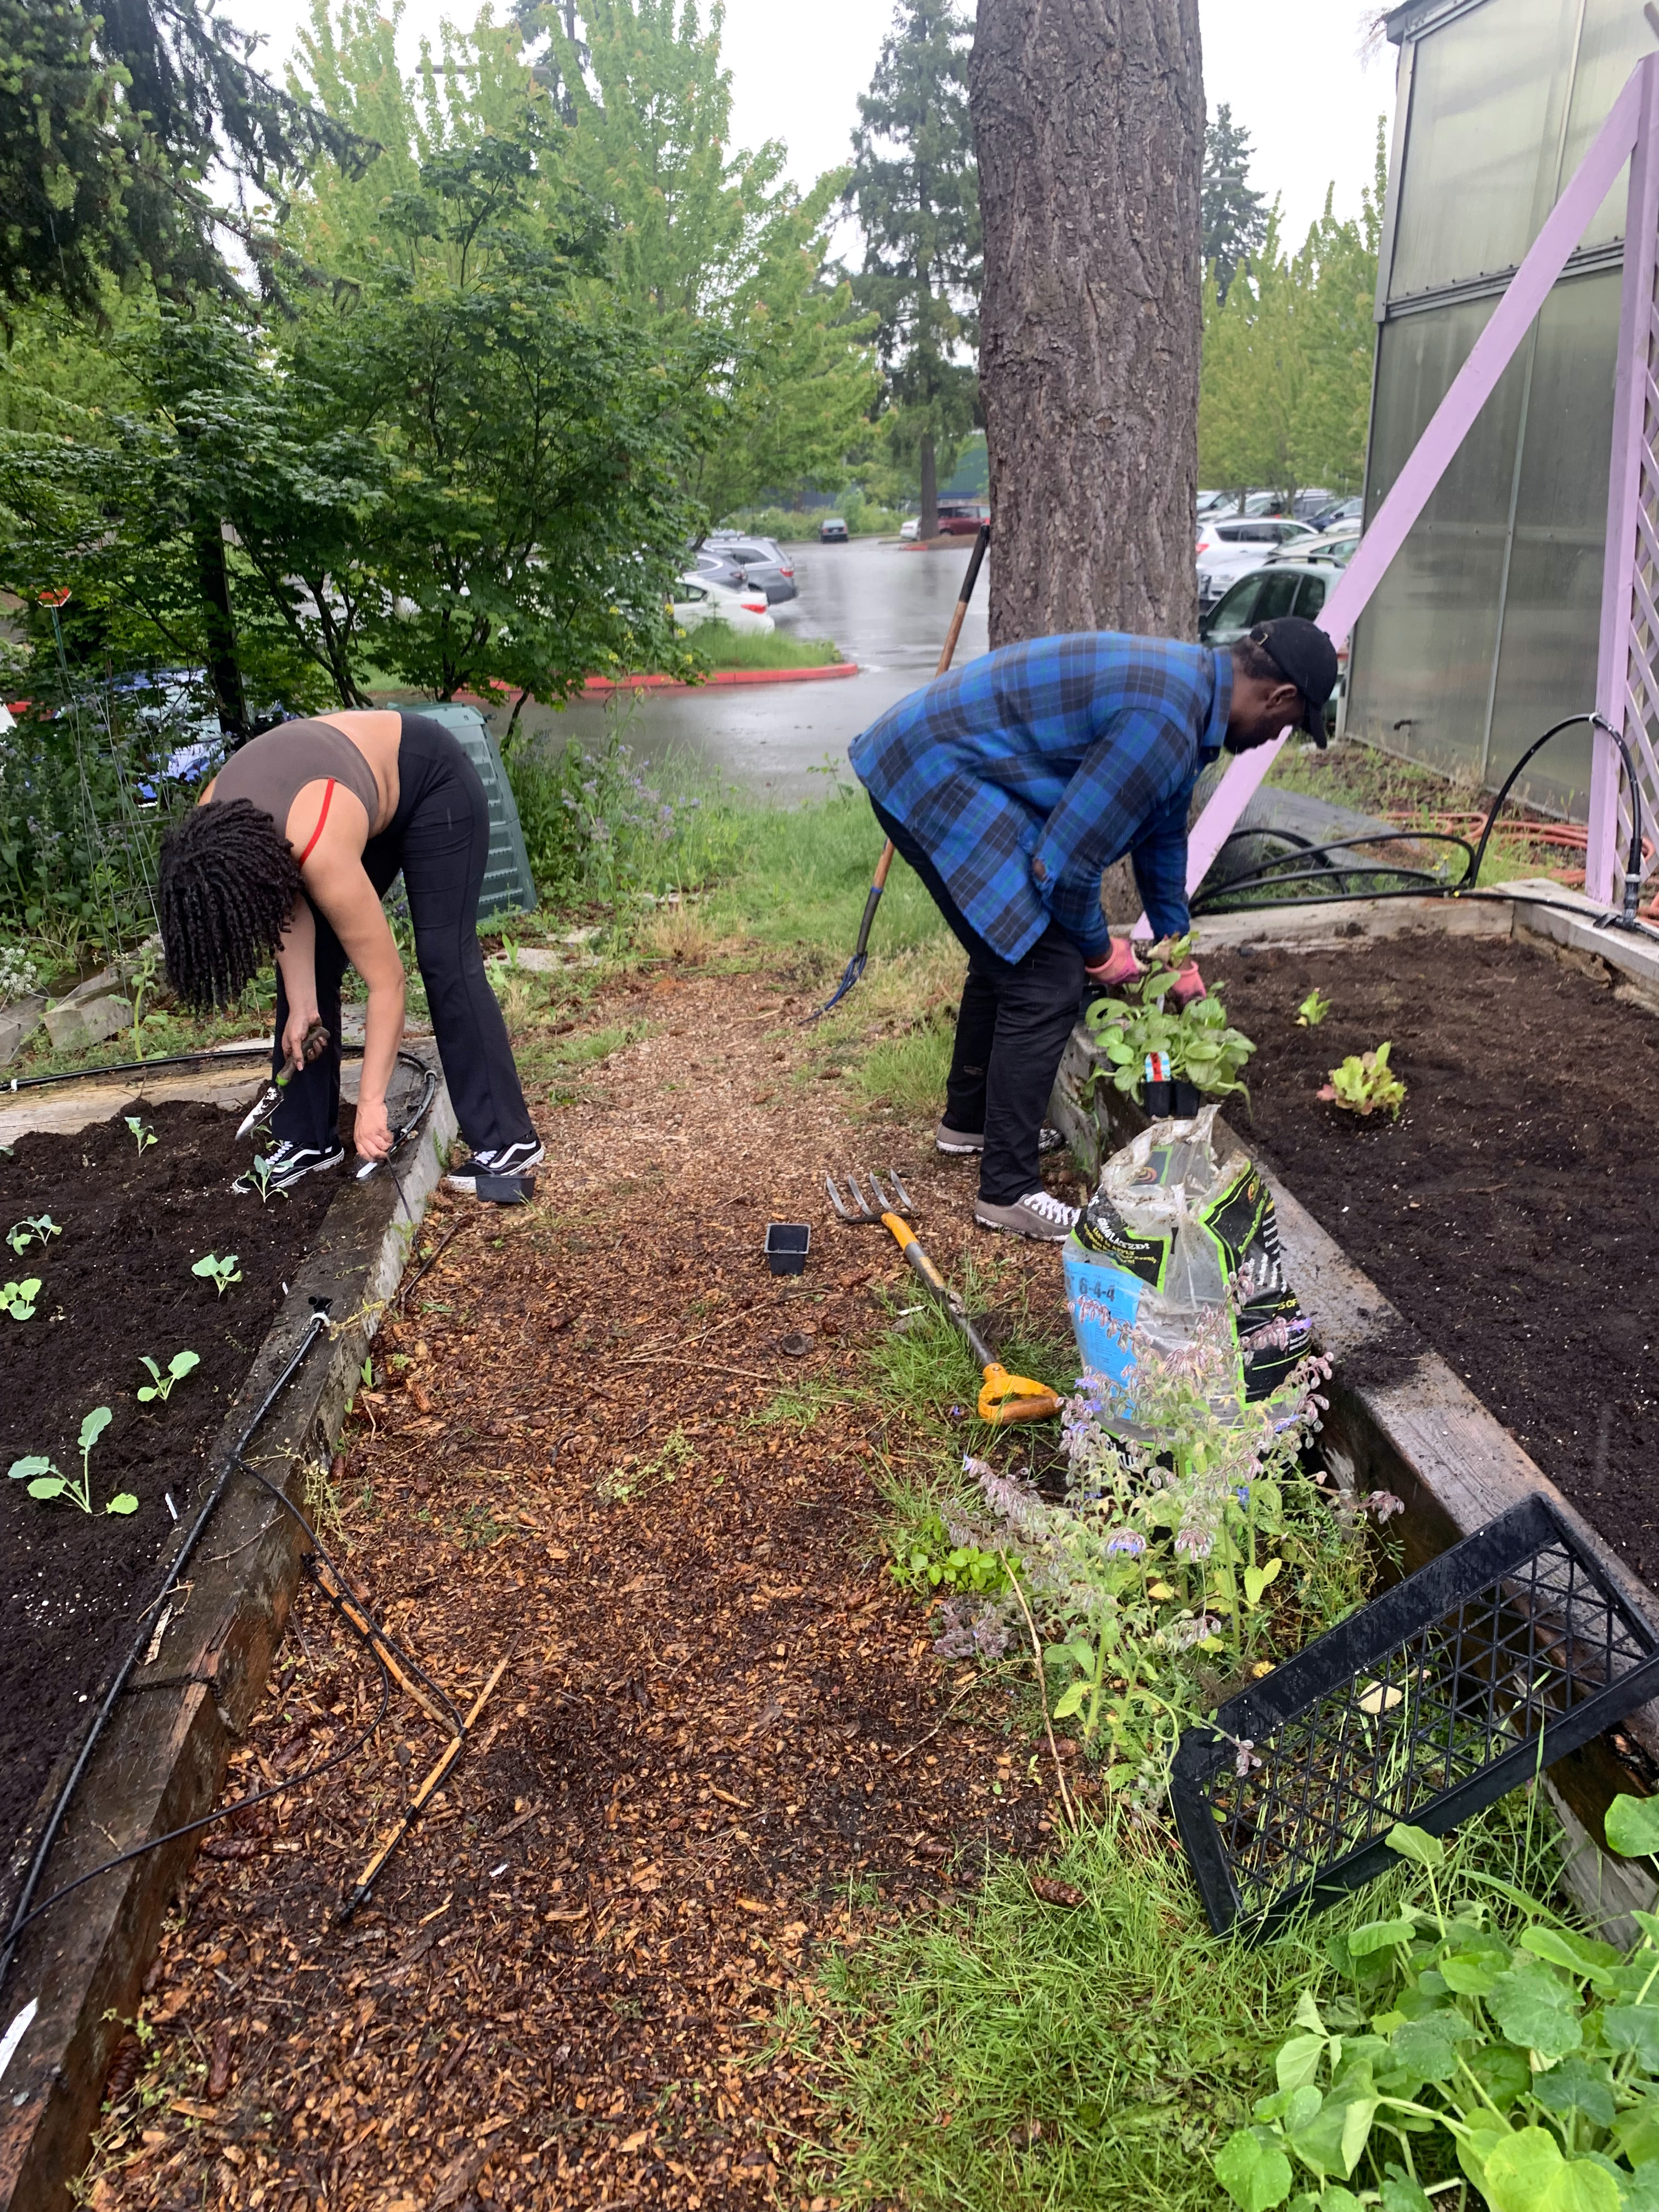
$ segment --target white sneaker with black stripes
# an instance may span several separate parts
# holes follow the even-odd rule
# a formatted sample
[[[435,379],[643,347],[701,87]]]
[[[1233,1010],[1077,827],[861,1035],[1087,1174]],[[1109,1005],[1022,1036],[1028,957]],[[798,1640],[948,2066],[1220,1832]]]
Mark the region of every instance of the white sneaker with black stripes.
[[[475,1152],[461,1169],[446,1176],[448,1188],[477,1196],[477,1182],[479,1176],[521,1178],[532,1173],[544,1160],[544,1148],[534,1136],[509,1145]]]
[[[262,1196],[288,1189],[309,1175],[340,1167],[344,1159],[343,1147],[337,1140],[327,1147],[299,1146],[287,1140],[279,1140],[249,1168],[234,1180],[232,1189],[238,1195],[258,1194]]]

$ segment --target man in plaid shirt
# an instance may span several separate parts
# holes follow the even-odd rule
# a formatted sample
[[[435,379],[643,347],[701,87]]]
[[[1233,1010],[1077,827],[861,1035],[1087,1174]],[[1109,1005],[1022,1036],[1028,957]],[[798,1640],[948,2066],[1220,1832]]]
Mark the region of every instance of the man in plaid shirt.
[[[1112,942],[1100,902],[1103,871],[1127,853],[1152,929],[1160,939],[1186,933],[1187,816],[1198,772],[1222,750],[1247,750],[1297,722],[1323,740],[1323,710],[1336,678],[1335,649],[1315,624],[1291,617],[1261,625],[1228,650],[1106,632],[1038,639],[994,652],[909,695],[854,741],[849,757],[884,831],[923,880],[969,957],[938,1149],[982,1155],[975,1218],[982,1225],[1042,1238],[1064,1238],[1076,1214],[1043,1189],[1038,1166],[1044,1109],[1085,987],[1121,987],[1137,969],[1127,940]],[[1187,963],[1174,994],[1182,1005],[1205,990],[1195,963]]]

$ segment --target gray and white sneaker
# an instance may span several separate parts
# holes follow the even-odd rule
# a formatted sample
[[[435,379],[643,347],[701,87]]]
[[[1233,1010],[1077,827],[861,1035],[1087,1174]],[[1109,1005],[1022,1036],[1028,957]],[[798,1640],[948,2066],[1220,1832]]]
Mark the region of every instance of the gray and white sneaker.
[[[478,1178],[522,1178],[532,1174],[544,1159],[544,1148],[534,1136],[509,1145],[475,1152],[461,1169],[445,1178],[449,1188],[477,1196]]]
[[[994,1205],[981,1200],[975,1201],[975,1219],[979,1225],[1042,1241],[1062,1241],[1068,1236],[1079,1219],[1079,1209],[1067,1205],[1041,1188],[1027,1194],[1013,1205]]]
[[[235,1178],[231,1188],[238,1195],[260,1194],[287,1190],[309,1175],[340,1167],[344,1159],[343,1147],[338,1141],[324,1147],[299,1146],[287,1140],[279,1140],[248,1170]]]
[[[936,1152],[948,1157],[963,1157],[980,1154],[984,1151],[984,1132],[971,1133],[958,1131],[942,1120],[936,1127],[934,1139]],[[1062,1148],[1066,1140],[1060,1130],[1045,1124],[1039,1133],[1038,1150],[1040,1156],[1046,1156]]]

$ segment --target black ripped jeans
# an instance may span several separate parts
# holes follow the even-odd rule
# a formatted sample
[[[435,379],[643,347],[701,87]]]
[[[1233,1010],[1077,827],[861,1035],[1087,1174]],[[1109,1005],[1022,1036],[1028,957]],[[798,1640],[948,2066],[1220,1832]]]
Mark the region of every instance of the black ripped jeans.
[[[872,799],[876,818],[899,853],[921,878],[969,957],[969,968],[960,1004],[944,1116],[950,1127],[966,1133],[984,1133],[978,1196],[988,1204],[1010,1205],[1042,1187],[1038,1147],[1045,1112],[1083,995],[1085,953],[1055,922],[1019,961],[1007,962],[975,932],[957,908],[930,858],[909,831]]]
[[[440,723],[415,714],[403,714],[398,757],[399,803],[392,821],[365,845],[362,864],[378,896],[384,897],[401,868],[415,934],[416,963],[424,984],[443,1072],[462,1133],[474,1153],[534,1137],[500,1006],[488,981],[477,933],[477,909],[490,843],[488,802],[482,781],[453,735]],[[314,908],[319,1018],[330,1031],[331,1047],[289,1082],[270,1121],[273,1138],[324,1150],[336,1141],[340,1095],[341,982],[348,963],[343,948],[325,916]],[[279,970],[273,1073],[282,1071],[281,1041],[289,1011]]]

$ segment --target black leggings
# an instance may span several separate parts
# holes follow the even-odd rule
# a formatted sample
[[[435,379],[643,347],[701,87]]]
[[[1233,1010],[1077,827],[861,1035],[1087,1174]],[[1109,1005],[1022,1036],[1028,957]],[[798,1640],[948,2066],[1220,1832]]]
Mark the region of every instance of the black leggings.
[[[392,821],[365,845],[362,865],[378,896],[384,897],[401,867],[415,933],[416,961],[426,990],[442,1066],[462,1133],[475,1153],[534,1136],[501,1011],[486,976],[475,924],[489,842],[488,802],[480,778],[451,732],[431,719],[406,712],[402,717],[398,758],[399,803]],[[332,1040],[329,1049],[289,1081],[271,1121],[272,1136],[303,1146],[325,1148],[335,1140],[340,1097],[340,987],[348,958],[332,927],[314,907],[318,1012]],[[283,1066],[281,1042],[289,1008],[278,970],[274,1073]]]

